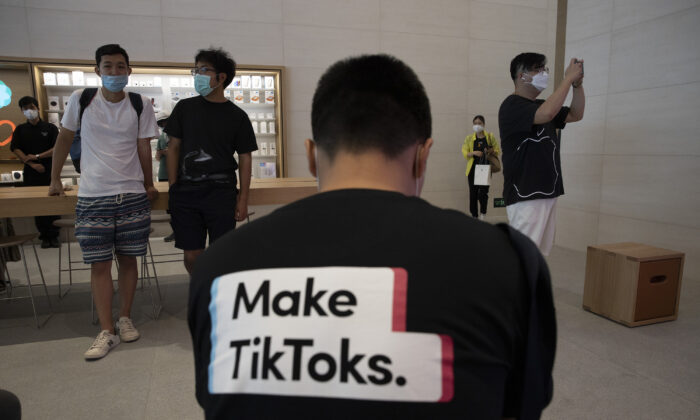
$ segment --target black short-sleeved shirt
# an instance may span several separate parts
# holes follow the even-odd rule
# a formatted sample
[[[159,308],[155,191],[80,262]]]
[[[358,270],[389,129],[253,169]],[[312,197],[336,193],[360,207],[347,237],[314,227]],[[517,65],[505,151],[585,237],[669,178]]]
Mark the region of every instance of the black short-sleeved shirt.
[[[204,182],[214,176],[229,176],[235,183],[235,170],[239,167],[233,156],[234,153],[243,154],[257,150],[257,144],[251,123],[246,113],[230,101],[219,103],[211,102],[200,96],[180,100],[171,113],[164,131],[170,136],[181,139],[178,181]]]
[[[560,157],[560,140],[555,130],[564,128],[569,111],[569,107],[563,107],[551,122],[539,125],[534,124],[535,113],[545,100],[532,100],[516,95],[510,95],[504,100],[499,110],[499,126],[501,138],[504,180],[504,196],[506,205],[528,200],[554,198],[564,194]]]
[[[455,418],[488,419],[517,416],[523,392],[524,357],[530,302],[521,259],[507,236],[500,228],[472,220],[460,212],[436,208],[421,199],[387,191],[354,189],[320,193],[278,209],[270,215],[246,224],[222,237],[199,257],[191,281],[188,319],[194,347],[197,397],[208,418],[272,419]],[[541,321],[555,324],[551,294],[544,304],[552,315]],[[551,380],[551,363],[535,373]],[[545,407],[551,396],[536,395]],[[521,241],[538,255],[530,240]],[[549,287],[548,273],[541,279]],[[553,343],[548,354],[553,357]]]
[[[19,149],[25,154],[40,154],[54,147],[58,134],[58,130],[55,125],[40,120],[35,126],[28,122],[21,124],[14,130],[10,148],[12,150]],[[38,160],[43,165],[50,171],[52,161],[52,157],[50,156]],[[32,168],[25,164],[24,170],[27,170],[35,172]]]

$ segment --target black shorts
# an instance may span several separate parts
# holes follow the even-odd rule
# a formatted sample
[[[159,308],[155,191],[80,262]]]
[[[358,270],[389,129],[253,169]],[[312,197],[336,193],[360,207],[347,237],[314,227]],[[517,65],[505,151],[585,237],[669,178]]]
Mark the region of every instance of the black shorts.
[[[234,184],[209,184],[201,185],[179,184],[175,183],[169,188],[169,208],[171,216],[171,224],[175,237],[175,247],[184,250],[197,250],[204,249],[206,245],[206,238],[208,233],[210,245],[217,239],[229,231],[234,229],[236,225],[235,214],[237,199],[237,191]]]

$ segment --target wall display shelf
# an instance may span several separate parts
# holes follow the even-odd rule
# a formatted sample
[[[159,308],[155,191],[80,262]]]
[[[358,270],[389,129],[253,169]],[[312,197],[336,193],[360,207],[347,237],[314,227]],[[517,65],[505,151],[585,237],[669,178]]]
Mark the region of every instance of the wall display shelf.
[[[262,67],[238,66],[234,80],[225,90],[225,96],[248,114],[254,129],[259,149],[253,153],[253,178],[277,178],[286,176],[284,144],[282,93],[282,79],[283,67]],[[94,65],[77,63],[32,63],[32,70],[37,97],[44,119],[59,126],[68,99],[74,90],[90,87],[100,87],[101,81],[94,71]],[[171,112],[179,100],[198,95],[193,86],[193,78],[190,73],[191,64],[150,63],[141,65],[132,62],[132,70],[126,90],[139,93],[150,98],[156,112],[162,111]],[[158,172],[158,162],[154,161],[154,175]],[[155,139],[152,147],[155,155]]]

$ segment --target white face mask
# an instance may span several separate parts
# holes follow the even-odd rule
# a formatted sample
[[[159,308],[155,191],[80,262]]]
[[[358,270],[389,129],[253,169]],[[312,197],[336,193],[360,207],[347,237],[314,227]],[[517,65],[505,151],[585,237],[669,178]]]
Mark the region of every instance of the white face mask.
[[[38,111],[36,110],[31,109],[27,109],[23,111],[23,113],[28,120],[33,120],[37,118],[38,116]]]
[[[479,133],[483,132],[484,128],[482,125],[477,125],[479,124],[473,126],[473,128],[474,132]]]
[[[526,83],[530,83],[534,87],[540,92],[547,88],[548,84],[549,75],[547,71],[543,71],[533,76],[528,75],[531,79],[531,81],[527,81],[524,74],[522,79]]]

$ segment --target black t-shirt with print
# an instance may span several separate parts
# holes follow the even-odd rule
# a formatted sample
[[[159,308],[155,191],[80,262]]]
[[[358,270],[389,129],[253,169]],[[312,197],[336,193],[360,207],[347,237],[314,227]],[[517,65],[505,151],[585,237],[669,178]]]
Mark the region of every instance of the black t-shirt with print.
[[[234,153],[243,154],[257,150],[257,144],[251,123],[246,113],[230,101],[219,103],[211,102],[200,96],[179,100],[171,114],[164,130],[169,136],[181,139],[178,182],[196,182],[225,177],[235,181],[235,171],[239,166],[233,157]]]
[[[543,259],[527,258],[535,269],[541,290],[550,290],[543,304],[532,306],[524,271],[528,263],[523,261],[502,229],[473,220],[460,212],[436,208],[423,200],[388,191],[353,189],[320,193],[278,209],[270,215],[244,225],[222,237],[199,257],[191,281],[188,319],[194,347],[197,398],[208,419],[268,419],[455,418],[492,419],[518,416],[523,397],[523,375],[531,373],[543,384],[551,382],[555,335],[550,279]],[[323,296],[299,292],[307,300],[299,304],[297,310],[308,305],[309,296],[316,296],[319,306],[328,313],[311,333],[301,319],[277,316],[274,311],[292,311],[291,293],[263,295],[248,287],[246,300],[240,298],[240,283],[235,294],[219,291],[231,272],[250,280],[262,269],[288,269],[303,267],[302,279],[311,268],[334,267],[343,270],[373,267],[399,268],[406,272],[404,331],[450,337],[454,355],[432,358],[430,363],[453,361],[447,375],[443,369],[443,397],[451,385],[453,393],[445,402],[427,401],[415,402],[417,396],[401,393],[404,379],[391,363],[381,364],[396,380],[395,384],[372,383],[371,351],[355,354],[355,340],[369,340],[377,353],[388,353],[385,362],[400,353],[420,354],[418,345],[406,345],[401,352],[390,352],[386,334],[376,334],[370,326],[347,328],[347,318],[333,317],[324,305],[335,297],[333,290],[326,290]],[[296,382],[291,366],[295,349],[290,344],[265,352],[266,336],[278,344],[287,339],[321,339],[331,333],[349,337],[350,356],[322,353],[311,345],[304,347]],[[551,328],[541,355],[543,368],[524,363],[530,309],[544,308],[547,315],[539,318]],[[230,337],[218,334],[220,323],[233,322],[232,333],[252,326],[239,323],[236,308],[232,313],[211,304],[212,297],[224,295],[223,302],[235,302],[263,317],[252,324],[253,334],[245,343],[231,340],[232,351],[228,347]],[[231,372],[213,361],[213,349],[222,348],[230,363],[236,357],[279,368],[276,374],[271,368],[267,378],[249,373],[250,367]],[[228,382],[241,376],[243,391],[236,393],[209,393],[209,385],[216,374]],[[392,304],[380,298],[366,300],[359,295],[352,309],[368,308],[381,312]],[[313,362],[316,367],[316,378],[329,374],[315,394],[300,394],[308,384]],[[391,385],[401,400],[368,397]],[[277,335],[270,335],[260,323],[269,321],[286,325]],[[265,272],[271,287],[290,284],[290,280]],[[551,398],[551,390],[536,393],[535,400],[545,407]],[[351,277],[344,285],[350,292],[360,287],[362,278]],[[408,383],[427,383],[436,378],[407,375]],[[524,247],[539,255],[531,242],[523,238]],[[313,293],[326,289],[318,278]],[[264,383],[261,391],[250,391],[260,380]],[[274,386],[282,386],[287,392],[268,391]],[[320,309],[311,307],[312,315]],[[357,376],[347,374],[356,369]]]
[[[504,181],[504,196],[506,205],[528,200],[554,198],[564,194],[560,156],[560,140],[555,129],[563,129],[570,107],[563,107],[551,122],[539,125],[533,124],[536,111],[545,100],[532,100],[516,95],[511,95],[504,100],[499,110],[499,126],[501,138]]]
[[[28,122],[18,125],[13,133],[10,148],[13,151],[19,149],[26,155],[40,154],[54,147],[58,134],[58,128],[54,125],[41,120],[35,125]],[[44,166],[46,171],[40,174],[28,165],[24,164],[25,178],[32,180],[32,176],[43,178],[50,180],[50,176],[52,160],[52,156],[48,156],[37,161]],[[41,185],[48,185],[43,182]]]
[[[483,153],[485,149],[487,148],[488,144],[486,138],[487,137],[481,138],[477,136],[474,141],[473,148],[474,151],[479,151]],[[484,154],[481,155],[483,156],[479,157],[475,157],[475,164],[481,164],[486,162],[486,159]],[[474,168],[474,166],[471,167]]]

